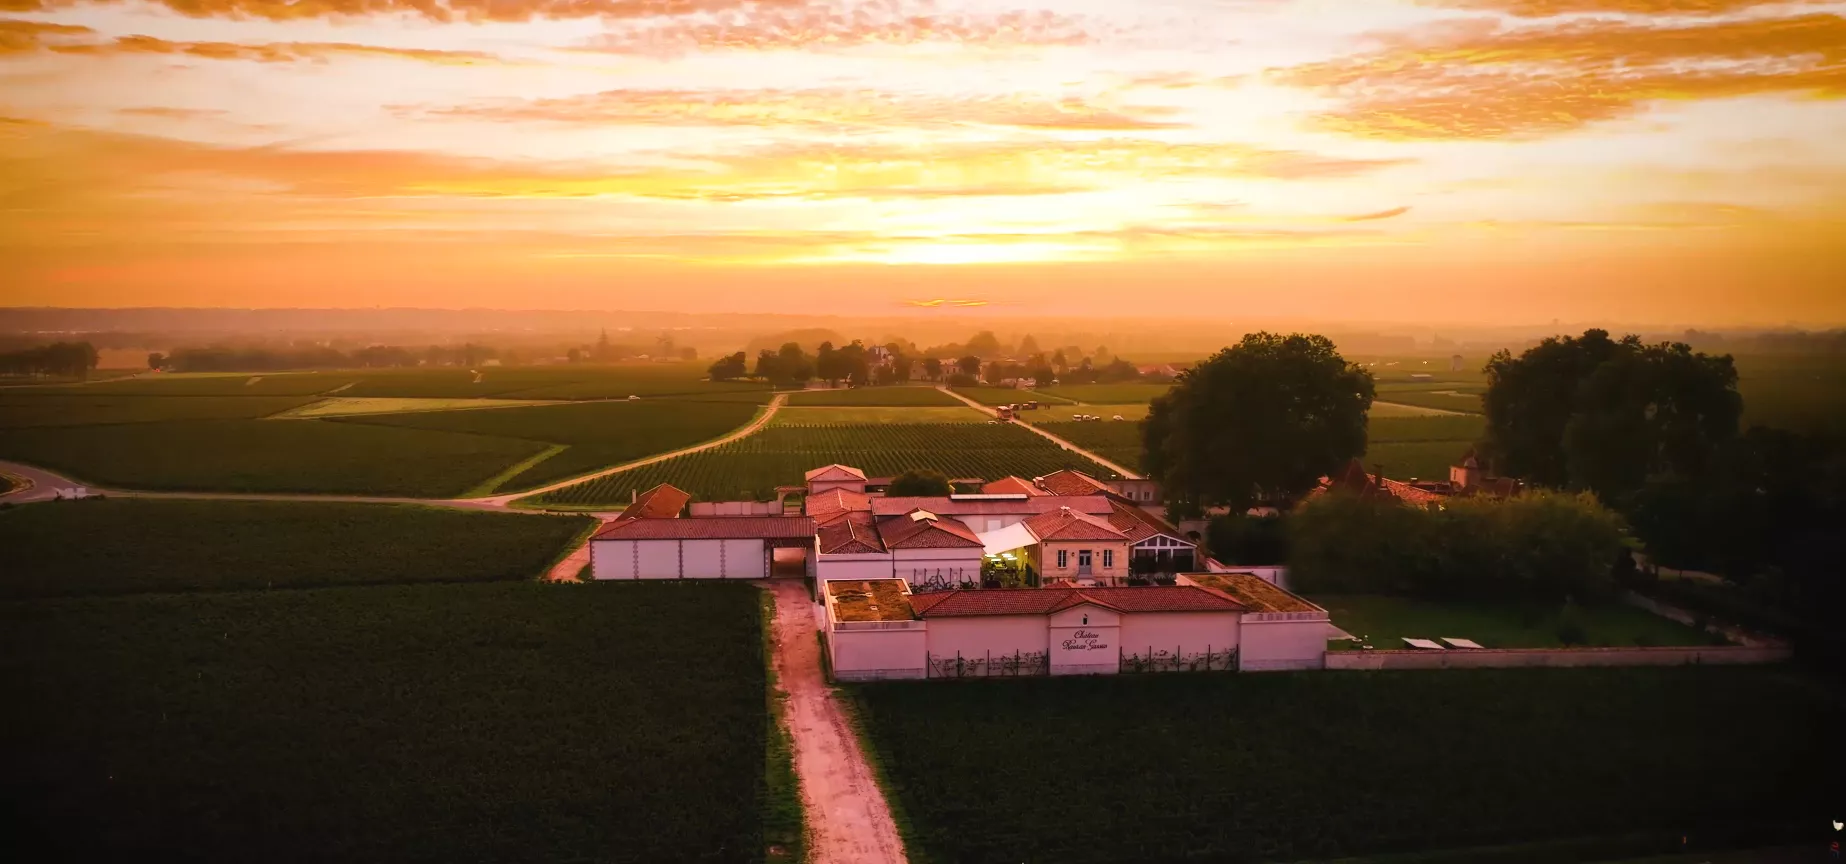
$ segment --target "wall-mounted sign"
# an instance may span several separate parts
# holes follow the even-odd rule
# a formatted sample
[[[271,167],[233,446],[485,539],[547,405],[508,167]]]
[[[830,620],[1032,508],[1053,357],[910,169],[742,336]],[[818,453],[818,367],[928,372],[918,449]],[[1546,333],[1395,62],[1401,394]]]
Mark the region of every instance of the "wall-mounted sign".
[[[1066,651],[1094,651],[1107,649],[1112,647],[1102,640],[1102,636],[1096,632],[1077,628],[1070,637],[1061,641],[1061,648]]]

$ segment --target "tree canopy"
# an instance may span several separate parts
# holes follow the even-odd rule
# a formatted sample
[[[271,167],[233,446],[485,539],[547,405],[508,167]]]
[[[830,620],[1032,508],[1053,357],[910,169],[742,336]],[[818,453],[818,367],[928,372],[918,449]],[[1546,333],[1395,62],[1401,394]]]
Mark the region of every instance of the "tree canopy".
[[[1737,373],[1730,357],[1699,354],[1683,343],[1644,344],[1636,335],[1613,341],[1605,330],[1591,329],[1579,337],[1550,338],[1517,357],[1501,350],[1487,365],[1489,386],[1482,402],[1487,421],[1486,448],[1500,472],[1543,486],[1593,490],[1606,500],[1619,503],[1653,477],[1664,474],[1697,477],[1711,465],[1722,445],[1736,437],[1743,403],[1737,392]]]
[[[887,489],[885,494],[890,497],[922,497],[945,496],[952,494],[952,487],[948,477],[940,472],[927,469],[912,469],[898,475]]]
[[[1154,399],[1142,428],[1145,469],[1162,486],[1168,507],[1184,514],[1223,504],[1239,510],[1264,501],[1287,503],[1365,451],[1367,415],[1375,393],[1371,374],[1344,359],[1325,336],[1258,332],[1181,374],[1172,390]]]

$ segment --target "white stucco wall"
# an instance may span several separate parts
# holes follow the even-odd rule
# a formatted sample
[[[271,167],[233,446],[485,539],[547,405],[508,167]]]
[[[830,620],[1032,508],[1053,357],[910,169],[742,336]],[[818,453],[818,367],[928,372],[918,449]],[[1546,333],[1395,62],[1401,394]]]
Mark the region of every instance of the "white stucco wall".
[[[828,634],[831,652],[830,659],[835,677],[840,680],[875,680],[924,678],[926,673],[925,663],[927,632],[924,622],[913,622],[913,629],[851,630],[834,630]]]
[[[865,480],[849,480],[815,481],[808,483],[808,494],[815,495],[836,489],[843,489],[857,493],[863,493],[865,489]]]
[[[953,658],[958,654],[969,659],[1011,654],[1015,652],[1042,653],[1047,651],[1048,630],[1045,617],[1040,615],[986,616],[929,619],[927,649],[929,654],[938,658]]]
[[[1240,643],[1241,612],[1227,611],[1223,612],[1182,612],[1136,613],[1124,616],[1120,636],[1122,649],[1125,654],[1146,657],[1162,651],[1175,652],[1182,658],[1210,653],[1222,655]]]
[[[723,578],[721,549],[725,541],[719,540],[682,540],[681,544],[682,564],[682,576],[692,579]]]
[[[816,570],[817,579],[824,582],[829,581],[855,579],[883,579],[894,578],[890,553],[871,554],[821,555],[817,557]]]
[[[628,579],[636,579],[634,567],[634,542],[621,540],[600,540],[591,542],[592,577],[597,580]]]
[[[638,540],[633,542],[639,558],[637,578],[648,579],[676,579],[680,577],[679,558],[679,540]]]
[[[759,579],[767,577],[767,564],[766,541],[758,539],[729,539],[722,541],[725,547],[724,564],[724,578],[733,579]]]
[[[1324,659],[1326,651],[1327,623],[1326,619],[1288,620],[1259,620],[1253,615],[1247,615],[1240,625],[1240,669],[1247,671],[1324,668]]]

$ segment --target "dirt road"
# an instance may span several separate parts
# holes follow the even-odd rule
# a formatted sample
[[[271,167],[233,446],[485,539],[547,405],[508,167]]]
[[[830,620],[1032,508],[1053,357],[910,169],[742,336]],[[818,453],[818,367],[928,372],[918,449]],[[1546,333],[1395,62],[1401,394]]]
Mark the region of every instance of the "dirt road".
[[[836,695],[822,678],[813,609],[805,584],[797,580],[777,580],[769,585],[776,599],[775,666],[780,687],[787,692],[786,717],[794,747],[794,762],[810,829],[809,852],[813,864],[902,864],[906,858],[890,811]]]
[[[1047,431],[1035,425],[1015,419],[1012,423],[1030,430],[1068,450],[1075,452],[1127,479],[1142,479],[1141,475],[1078,446],[1068,440]],[[995,409],[964,396],[946,387],[937,387],[943,392],[990,416],[997,416]]]

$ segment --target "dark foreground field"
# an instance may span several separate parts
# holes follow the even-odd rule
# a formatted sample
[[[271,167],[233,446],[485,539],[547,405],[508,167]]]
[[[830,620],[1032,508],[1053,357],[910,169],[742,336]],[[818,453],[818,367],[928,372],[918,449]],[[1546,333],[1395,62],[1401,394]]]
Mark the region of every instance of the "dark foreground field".
[[[1282,861],[1598,837],[1627,837],[1598,850],[1614,856],[1670,848],[1685,831],[1704,843],[1784,841],[1799,826],[1824,826],[1846,722],[1839,705],[1778,668],[1678,668],[1271,674],[862,685],[850,689],[894,800],[913,864],[1052,862]]]
[[[558,585],[502,583],[49,599],[0,603],[0,673],[9,684],[0,780],[0,860],[300,862],[669,861],[764,861],[766,789],[765,675],[758,591],[743,585]]]
[[[440,509],[416,505],[132,499],[87,499],[20,506],[0,511],[0,598],[323,586],[353,584],[522,580],[535,578],[596,522],[586,517],[542,516]]]

